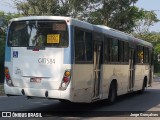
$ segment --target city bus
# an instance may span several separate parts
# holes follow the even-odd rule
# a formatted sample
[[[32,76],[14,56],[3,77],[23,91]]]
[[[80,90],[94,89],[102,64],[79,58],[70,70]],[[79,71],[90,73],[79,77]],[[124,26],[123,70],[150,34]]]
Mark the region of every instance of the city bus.
[[[68,101],[80,103],[89,103],[101,100],[107,100],[111,103],[115,102],[117,96],[137,91],[142,92],[144,91],[146,87],[150,86],[152,82],[153,72],[152,58],[153,54],[153,48],[152,44],[143,40],[136,38],[129,34],[101,25],[95,25],[82,21],[68,17],[58,16],[31,16],[25,17],[15,18],[11,20],[8,28],[5,53],[5,77],[4,88],[6,96],[25,96],[29,98],[34,98],[36,97],[41,98],[54,99],[62,101]]]

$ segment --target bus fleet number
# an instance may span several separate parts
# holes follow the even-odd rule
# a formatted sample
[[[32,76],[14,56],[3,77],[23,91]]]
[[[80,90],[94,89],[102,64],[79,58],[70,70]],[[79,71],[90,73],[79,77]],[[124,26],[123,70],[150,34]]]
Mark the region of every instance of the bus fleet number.
[[[39,58],[38,61],[38,63],[43,64],[52,65],[50,64],[55,64],[55,59],[47,58]]]

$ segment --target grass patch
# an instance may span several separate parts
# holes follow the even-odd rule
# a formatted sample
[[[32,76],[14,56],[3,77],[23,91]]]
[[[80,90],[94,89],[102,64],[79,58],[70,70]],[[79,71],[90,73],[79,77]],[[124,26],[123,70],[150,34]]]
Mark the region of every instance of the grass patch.
[[[3,95],[4,95],[4,89],[3,84],[0,83],[0,96]]]

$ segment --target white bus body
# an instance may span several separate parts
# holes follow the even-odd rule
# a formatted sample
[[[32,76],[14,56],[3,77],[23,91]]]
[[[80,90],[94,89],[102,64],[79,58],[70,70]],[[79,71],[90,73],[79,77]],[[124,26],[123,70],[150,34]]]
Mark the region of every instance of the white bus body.
[[[5,94],[9,96],[20,95],[24,95],[28,97],[37,97],[53,99],[66,100],[73,102],[83,102],[88,103],[109,98],[110,102],[113,102],[117,96],[135,91],[142,90],[150,84],[151,84],[153,73],[151,61],[152,51],[152,45],[149,43],[135,38],[130,35],[102,26],[97,26],[84,22],[67,17],[47,16],[31,16],[29,17],[25,17],[12,19],[9,28],[7,38],[5,57],[5,82],[4,84]],[[143,51],[142,54],[138,51]]]

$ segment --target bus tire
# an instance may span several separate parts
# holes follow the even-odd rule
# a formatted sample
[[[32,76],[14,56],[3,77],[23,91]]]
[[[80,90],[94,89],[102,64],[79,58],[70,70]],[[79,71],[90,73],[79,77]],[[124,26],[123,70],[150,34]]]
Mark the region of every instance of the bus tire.
[[[146,76],[143,82],[142,88],[139,93],[142,94],[144,93],[145,89],[145,88],[147,85],[147,79]]]
[[[110,86],[109,91],[108,100],[109,104],[114,104],[116,100],[117,94],[117,87],[116,82],[112,82]]]

